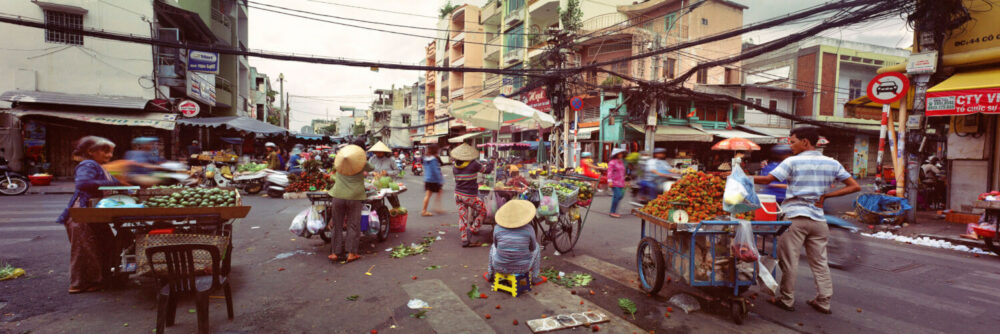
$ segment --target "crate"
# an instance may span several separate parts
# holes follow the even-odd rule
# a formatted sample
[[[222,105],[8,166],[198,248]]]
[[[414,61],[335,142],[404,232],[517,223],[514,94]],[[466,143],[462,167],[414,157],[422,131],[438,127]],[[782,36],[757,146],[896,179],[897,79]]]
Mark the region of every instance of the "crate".
[[[70,208],[69,213],[71,218],[78,222],[87,223],[109,223],[118,217],[138,217],[147,216],[151,217],[197,215],[208,214],[218,214],[220,219],[227,220],[247,217],[251,207],[242,205],[242,199],[240,193],[236,192],[235,206],[227,207],[198,207],[176,208],[99,208],[92,207],[86,208]],[[135,197],[141,202],[152,196],[150,195],[138,193]],[[175,192],[184,190],[183,187],[178,189],[169,189]],[[221,188],[221,189],[233,191],[236,188]]]
[[[971,214],[964,213],[950,212],[945,217],[946,222],[953,223],[962,224],[977,223],[981,217],[979,215]]]

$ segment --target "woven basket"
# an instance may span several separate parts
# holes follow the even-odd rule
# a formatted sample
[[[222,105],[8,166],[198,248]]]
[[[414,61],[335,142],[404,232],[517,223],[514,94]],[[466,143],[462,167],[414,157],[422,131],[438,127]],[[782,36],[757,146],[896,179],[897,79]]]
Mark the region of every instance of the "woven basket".
[[[905,215],[901,214],[897,214],[894,212],[886,212],[886,213],[870,211],[861,205],[855,203],[855,210],[857,214],[859,222],[870,225],[891,224],[897,225],[902,224]],[[884,222],[883,219],[889,219]]]
[[[166,269],[165,260],[162,253],[154,256],[152,269],[149,265],[146,254],[146,249],[152,247],[173,245],[190,244],[212,245],[218,248],[222,257],[221,261],[225,261],[226,251],[231,241],[230,236],[224,236],[200,234],[148,234],[137,236],[136,245],[136,252],[137,270],[136,274],[143,275],[151,271],[155,274],[163,273]],[[195,269],[198,271],[210,271],[212,266],[212,259],[209,252],[201,250],[197,250],[193,252],[195,260]]]

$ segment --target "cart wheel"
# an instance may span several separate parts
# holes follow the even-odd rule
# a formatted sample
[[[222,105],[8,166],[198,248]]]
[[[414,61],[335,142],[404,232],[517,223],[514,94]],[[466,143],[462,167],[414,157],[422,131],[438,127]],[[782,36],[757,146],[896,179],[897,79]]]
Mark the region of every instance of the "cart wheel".
[[[333,233],[329,228],[325,228],[319,233],[318,234],[322,240],[326,243],[330,243],[332,240],[332,233]]]
[[[659,292],[663,285],[665,274],[665,265],[662,250],[657,240],[650,237],[645,237],[640,242],[637,249],[637,271],[639,274],[640,286],[642,290],[650,294],[655,294]]]
[[[543,222],[543,218],[535,217],[531,222],[535,234],[540,246],[541,246],[543,250],[546,246],[549,240],[544,234],[545,231],[542,226]]]
[[[264,186],[263,182],[255,182],[251,184],[244,190],[251,195],[259,193],[262,190]]]
[[[849,270],[861,262],[864,249],[864,244],[859,233],[854,233],[844,228],[835,227],[831,227],[829,235],[827,249],[829,266],[835,268],[843,270]]]
[[[571,251],[579,239],[582,227],[582,223],[581,219],[571,219],[568,213],[561,213],[559,216],[558,222],[552,226],[552,239],[554,247],[561,253],[567,253]]]
[[[742,299],[732,300],[730,303],[730,315],[735,324],[741,325],[748,318],[748,314],[749,310],[746,300]]]
[[[379,230],[377,236],[377,240],[381,242],[387,239],[389,235],[390,214],[388,208],[383,205],[376,209],[379,220]]]
[[[999,239],[995,237],[993,238],[984,238],[985,247],[989,250],[995,253],[995,254],[1000,255],[1000,241],[997,240]]]

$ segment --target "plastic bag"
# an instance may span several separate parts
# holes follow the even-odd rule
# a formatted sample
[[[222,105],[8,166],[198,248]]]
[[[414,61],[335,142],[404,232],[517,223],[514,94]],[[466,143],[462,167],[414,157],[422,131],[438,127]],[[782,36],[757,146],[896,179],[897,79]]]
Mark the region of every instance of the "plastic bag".
[[[369,214],[369,223],[368,225],[370,234],[377,234],[380,228],[380,221],[377,210],[371,210]]]
[[[672,305],[676,306],[682,310],[687,314],[700,310],[700,302],[694,297],[690,295],[683,293],[679,293],[669,298],[668,303]]]
[[[296,215],[291,224],[289,231],[294,235],[298,236],[302,236],[304,231],[306,230],[306,220],[309,213],[310,209],[307,208],[302,211]]]
[[[559,200],[555,189],[550,186],[542,186],[539,190],[539,204],[537,210],[537,215],[542,216],[555,216],[559,214]],[[548,191],[548,195],[544,194]]]
[[[488,217],[494,216],[498,208],[497,203],[497,198],[496,200],[497,195],[492,191],[487,194],[484,203],[487,212],[486,213]]]
[[[315,206],[309,208],[308,214],[306,218],[306,226],[309,232],[313,234],[318,234],[326,227],[326,223],[322,216],[316,208]]]
[[[775,296],[778,290],[779,286],[774,277],[770,272],[767,265],[762,261],[758,261],[758,280],[762,283],[761,285],[764,291],[765,292],[772,296]]]
[[[723,199],[723,207],[724,211],[734,214],[738,214],[753,211],[761,207],[760,201],[756,194],[753,182],[743,171],[737,164],[727,178]]]
[[[740,220],[735,232],[735,234],[732,246],[732,254],[739,260],[745,262],[756,262],[759,258],[759,254],[756,248],[752,227],[750,221]]]

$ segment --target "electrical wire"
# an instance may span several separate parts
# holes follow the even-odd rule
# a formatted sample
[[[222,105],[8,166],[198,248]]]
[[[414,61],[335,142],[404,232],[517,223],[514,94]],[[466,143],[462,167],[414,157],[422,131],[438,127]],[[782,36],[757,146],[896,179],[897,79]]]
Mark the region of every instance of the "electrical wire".
[[[406,12],[400,12],[382,9],[363,7],[359,6],[336,3],[328,1],[314,0],[305,0],[311,2],[344,7],[360,9],[380,12],[411,16],[428,18],[435,19],[440,19],[440,17],[434,16],[424,15]]]

